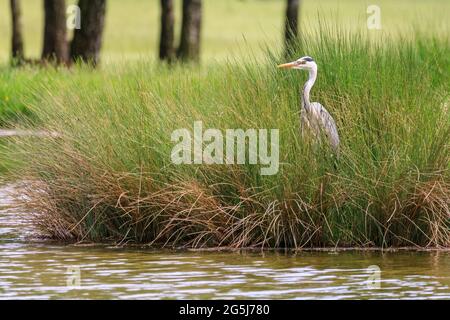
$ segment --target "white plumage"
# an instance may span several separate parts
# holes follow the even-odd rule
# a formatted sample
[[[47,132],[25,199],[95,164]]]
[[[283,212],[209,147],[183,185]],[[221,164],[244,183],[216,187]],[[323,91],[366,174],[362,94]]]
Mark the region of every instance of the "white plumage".
[[[335,153],[338,154],[339,150],[340,140],[336,124],[333,118],[323,105],[317,102],[310,102],[310,92],[317,78],[317,65],[311,57],[306,56],[292,62],[280,65],[279,68],[306,70],[309,72],[309,77],[303,88],[302,95],[301,116],[300,114],[302,137],[305,138],[307,134],[312,134],[316,141],[321,141],[321,136],[325,135],[330,145]]]

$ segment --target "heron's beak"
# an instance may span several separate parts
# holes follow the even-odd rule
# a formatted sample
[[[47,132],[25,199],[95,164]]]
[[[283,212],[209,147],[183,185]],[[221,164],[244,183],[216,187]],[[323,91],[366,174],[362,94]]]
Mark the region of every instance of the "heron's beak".
[[[291,69],[296,66],[296,62],[292,62],[283,64],[277,66],[278,68],[287,69]]]

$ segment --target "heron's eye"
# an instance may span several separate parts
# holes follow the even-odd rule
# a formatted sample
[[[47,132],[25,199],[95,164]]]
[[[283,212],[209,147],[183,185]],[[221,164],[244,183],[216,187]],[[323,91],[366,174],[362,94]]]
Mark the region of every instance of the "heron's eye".
[[[298,66],[299,65],[302,65],[306,63],[306,61],[301,60],[297,61]]]

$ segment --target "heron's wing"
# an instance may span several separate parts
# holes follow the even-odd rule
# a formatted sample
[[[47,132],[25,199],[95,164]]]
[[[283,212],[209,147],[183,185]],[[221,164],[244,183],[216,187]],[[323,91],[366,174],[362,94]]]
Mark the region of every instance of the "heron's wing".
[[[333,118],[326,109],[326,108],[319,103],[315,102],[310,105],[314,109],[314,113],[317,118],[318,122],[322,125],[322,128],[325,132],[333,148],[337,149],[339,145],[340,141],[338,132],[336,124]]]

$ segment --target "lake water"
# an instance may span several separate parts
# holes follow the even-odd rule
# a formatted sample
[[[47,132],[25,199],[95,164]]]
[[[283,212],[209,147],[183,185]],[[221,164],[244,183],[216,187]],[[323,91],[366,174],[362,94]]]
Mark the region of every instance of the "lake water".
[[[25,222],[24,215],[7,208],[11,201],[6,193],[10,187],[2,187],[0,191],[0,259],[0,299],[79,299],[107,299],[111,298],[130,299],[283,299],[381,299],[404,298],[427,299],[450,299],[450,251],[403,251],[382,253],[378,251],[306,252],[295,253],[275,252],[211,252],[173,251],[97,246],[67,246],[31,241],[25,237],[32,232],[32,227]]]

